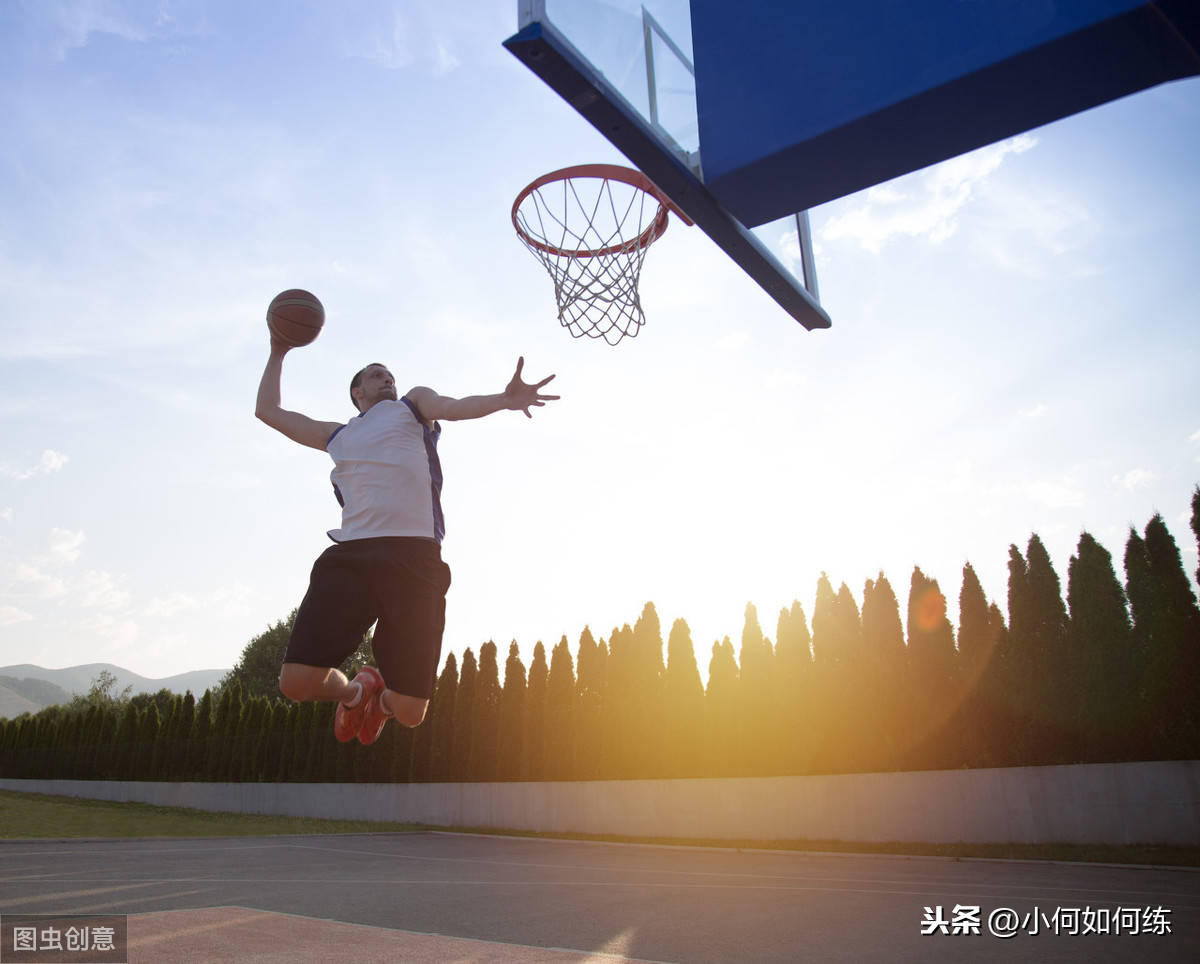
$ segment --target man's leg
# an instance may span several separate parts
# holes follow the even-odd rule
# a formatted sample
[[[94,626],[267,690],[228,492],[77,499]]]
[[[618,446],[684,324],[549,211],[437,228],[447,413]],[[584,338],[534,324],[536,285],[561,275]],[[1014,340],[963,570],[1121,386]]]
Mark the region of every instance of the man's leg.
[[[410,728],[420,725],[424,719],[430,701],[417,697],[403,695],[390,690],[385,690],[380,697],[380,702],[385,714],[394,718],[401,724]]]
[[[376,741],[387,720],[393,718],[406,727],[417,727],[424,719],[432,696],[442,643],[445,619],[445,595],[450,583],[450,570],[441,560],[439,550],[435,543],[414,539],[398,539],[388,543],[377,564],[368,571],[381,612],[372,641],[374,657],[385,685],[368,706],[359,740],[368,745]]]
[[[383,679],[373,667],[363,667],[352,682],[335,667],[353,653],[376,618],[374,594],[359,574],[357,565],[364,553],[361,546],[352,543],[336,545],[326,550],[313,566],[308,590],[299,608],[280,671],[280,689],[284,696],[297,701],[336,701],[338,705],[334,720],[334,735],[341,743],[354,739],[360,728],[367,704],[383,687]]]
[[[290,662],[283,662],[279,678],[280,691],[287,698],[298,702],[315,701],[335,701],[352,704],[357,703],[356,697],[361,694],[361,686],[352,683],[338,669],[313,666]]]

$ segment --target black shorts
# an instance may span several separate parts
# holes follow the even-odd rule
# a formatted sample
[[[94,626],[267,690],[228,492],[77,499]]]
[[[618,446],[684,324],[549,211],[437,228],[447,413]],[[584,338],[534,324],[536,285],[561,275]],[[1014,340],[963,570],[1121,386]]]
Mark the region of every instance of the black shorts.
[[[283,662],[336,668],[357,649],[368,629],[378,621],[373,638],[374,659],[389,689],[402,695],[431,699],[440,658],[445,617],[445,596],[450,584],[450,569],[441,559],[439,546],[432,540],[402,537],[383,537],[348,541],[331,546],[318,558],[312,569],[309,587],[297,614]]]

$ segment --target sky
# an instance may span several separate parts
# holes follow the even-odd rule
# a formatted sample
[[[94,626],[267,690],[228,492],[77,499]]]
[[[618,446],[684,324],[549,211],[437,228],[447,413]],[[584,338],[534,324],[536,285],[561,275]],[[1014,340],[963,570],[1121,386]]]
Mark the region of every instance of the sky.
[[[445,425],[441,440],[450,588],[445,652],[516,641],[528,666],[535,642],[577,641],[585,626],[602,639],[654,603],[664,630],[685,618],[704,673],[712,644],[728,634],[738,645],[748,602],[772,638],[779,609],[799,601],[810,619],[821,572],[861,603],[864,581],[886,575],[904,605],[914,565],[940,583],[955,623],[964,562],[973,564],[987,595],[1007,611],[1007,549],[1039,534],[1063,583],[1081,532],[1092,533],[1120,563],[1128,533],[1161,512],[1192,575],[1198,558],[1187,518],[1200,471],[1200,177],[1200,79],[1163,85],[812,210],[826,332],[799,327],[701,232],[675,221],[648,254],[640,284],[647,325],[615,348],[559,328],[549,278],[512,232],[511,200],[535,176],[568,165],[626,159],[500,45],[517,27],[516,0],[298,2],[11,0],[0,11],[0,665],[114,663],[152,679],[235,664],[247,642],[300,603],[311,565],[339,520],[325,454],[293,444],[253,418],[255,391],[267,356],[266,305],[279,290],[302,286],[322,298],[328,321],[318,341],[286,357],[283,405],[325,421],[352,418],[347,381],[365,363],[385,362],[401,382],[456,396],[502,391],[520,355],[532,379],[553,373],[560,400],[538,410]]]

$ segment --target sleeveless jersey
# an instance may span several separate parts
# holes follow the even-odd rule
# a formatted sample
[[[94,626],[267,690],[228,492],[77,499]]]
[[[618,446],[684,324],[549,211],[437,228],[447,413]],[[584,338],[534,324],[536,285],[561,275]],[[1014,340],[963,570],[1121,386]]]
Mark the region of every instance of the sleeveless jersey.
[[[389,536],[412,536],[433,539],[440,545],[445,531],[440,501],[442,474],[436,448],[441,426],[429,429],[417,414],[414,404],[408,398],[383,400],[335,431],[330,437],[325,448],[336,464],[330,476],[342,510],[342,526],[327,533],[334,542]]]

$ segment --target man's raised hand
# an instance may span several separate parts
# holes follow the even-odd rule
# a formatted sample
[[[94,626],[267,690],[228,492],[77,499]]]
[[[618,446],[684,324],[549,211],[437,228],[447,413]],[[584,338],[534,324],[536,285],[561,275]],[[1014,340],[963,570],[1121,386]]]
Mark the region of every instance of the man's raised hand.
[[[554,378],[553,374],[534,384],[525,383],[521,377],[524,361],[523,356],[518,359],[515,372],[504,392],[508,408],[512,410],[523,410],[527,417],[533,417],[529,407],[543,407],[545,402],[551,400],[558,400],[561,396],[540,394],[540,390]]]

